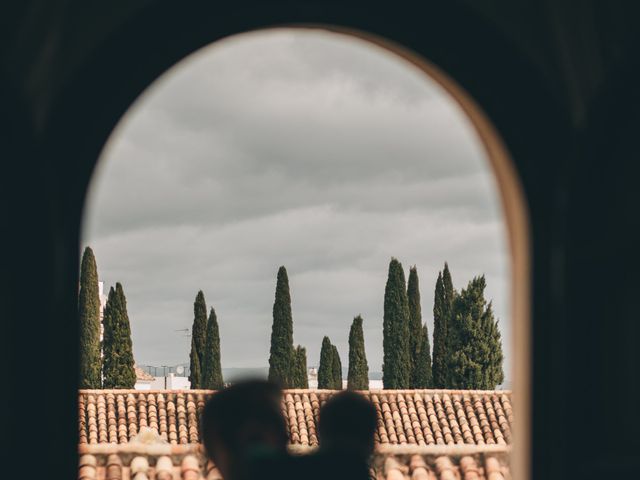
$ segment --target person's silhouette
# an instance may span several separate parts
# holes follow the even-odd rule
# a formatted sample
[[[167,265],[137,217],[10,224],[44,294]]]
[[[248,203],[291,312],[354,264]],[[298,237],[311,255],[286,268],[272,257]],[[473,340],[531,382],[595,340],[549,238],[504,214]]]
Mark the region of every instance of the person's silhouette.
[[[275,478],[279,471],[288,465],[287,447],[288,437],[286,423],[281,411],[281,389],[274,384],[259,380],[251,380],[238,383],[212,395],[205,406],[202,417],[202,436],[206,453],[219,470],[225,480],[243,480],[252,478],[257,471],[261,472],[260,478]]]
[[[317,452],[305,458],[296,459],[300,473],[299,478],[318,479],[330,478],[333,480],[348,479],[352,480],[369,479],[369,460],[374,448],[374,437],[377,423],[375,407],[363,395],[353,392],[346,391],[335,394],[320,408],[318,429],[319,443],[319,448]]]
[[[350,391],[343,391],[332,396],[323,406],[320,411],[318,432],[321,451],[334,452],[332,451],[344,452],[361,460],[366,459],[373,453],[374,445],[374,438],[377,422],[375,406],[361,394]]]

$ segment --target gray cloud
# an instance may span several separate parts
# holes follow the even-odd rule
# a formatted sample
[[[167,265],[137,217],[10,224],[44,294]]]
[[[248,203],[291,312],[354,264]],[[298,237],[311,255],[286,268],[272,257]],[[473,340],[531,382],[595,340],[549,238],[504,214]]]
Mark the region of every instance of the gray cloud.
[[[508,270],[505,231],[493,178],[484,151],[465,115],[444,92],[414,67],[380,48],[340,35],[309,31],[274,30],[240,36],[209,46],[175,67],[140,98],[115,132],[96,171],[87,207],[84,240],[95,249],[101,277],[109,284],[122,281],[128,298],[136,359],[141,363],[169,364],[187,360],[189,341],[173,330],[191,326],[193,297],[200,288],[219,314],[224,366],[257,366],[267,364],[275,274],[279,265],[286,265],[290,275],[296,340],[307,347],[310,365],[317,363],[322,335],[329,335],[346,358],[348,328],[353,315],[363,314],[370,367],[377,370],[381,362],[382,303],[388,258],[396,255],[406,267],[417,263],[421,280],[423,316],[430,323],[435,279],[445,260],[450,262],[456,287],[462,287],[472,276],[485,273],[508,350]]]

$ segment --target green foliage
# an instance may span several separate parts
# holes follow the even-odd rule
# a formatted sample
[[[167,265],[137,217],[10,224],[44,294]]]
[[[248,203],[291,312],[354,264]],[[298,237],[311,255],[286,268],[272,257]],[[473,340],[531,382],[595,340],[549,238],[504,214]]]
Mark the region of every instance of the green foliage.
[[[318,389],[332,389],[334,384],[333,369],[333,346],[327,336],[325,336],[322,342],[318,372]]]
[[[498,326],[498,321],[494,318],[492,306],[490,301],[483,316],[483,327],[485,340],[487,347],[487,355],[486,382],[487,388],[494,389],[498,385],[502,384],[504,380],[503,364],[504,356],[502,348],[501,335]]]
[[[116,381],[115,376],[117,373],[117,354],[116,341],[115,337],[117,328],[116,324],[118,315],[118,298],[115,290],[112,286],[109,291],[103,314],[103,332],[102,349],[103,355],[102,368],[103,384],[105,388],[115,388],[111,385]]]
[[[401,264],[393,257],[389,265],[388,279],[385,290],[383,328],[383,353],[384,357],[383,364],[383,383],[385,389],[404,389],[410,387],[411,379],[411,360],[409,339],[410,335],[409,326],[409,310],[404,272]]]
[[[204,354],[206,346],[207,316],[207,308],[203,292],[198,291],[194,304],[194,319],[192,329],[192,336],[190,358],[190,369],[191,373],[190,378],[191,388],[196,389],[203,388],[201,375],[204,364]]]
[[[298,344],[294,352],[294,358],[292,380],[292,387],[297,388],[308,389],[307,361],[306,354],[306,349]]]
[[[215,310],[211,307],[207,325],[204,358],[204,362],[201,368],[201,384],[202,388],[214,390],[222,389],[224,385],[221,366],[220,343],[220,339],[219,328],[216,315]]]
[[[486,284],[484,276],[474,278],[456,299],[454,303],[451,329],[449,371],[450,383],[452,388],[466,389],[493,389],[503,381],[502,363],[503,357],[500,336],[496,322],[493,316],[491,305],[486,303],[484,296]]]
[[[192,340],[192,347],[190,355],[190,377],[189,377],[191,389],[201,389],[201,369],[199,360],[193,344],[193,338]]]
[[[116,282],[116,288],[110,289],[104,313],[103,354],[103,388],[118,389],[130,389],[134,388],[136,381],[131,335],[130,323],[127,311],[126,298],[121,284]]]
[[[368,372],[369,372],[365,349],[363,329],[363,318],[359,315],[354,318],[350,329],[349,338],[349,358],[348,371],[347,388],[351,390],[368,390],[369,386]]]
[[[269,372],[268,376],[269,380],[278,383],[285,388],[292,386],[291,376],[294,357],[293,338],[293,325],[290,293],[287,272],[284,266],[281,266],[278,271],[274,305],[273,308],[273,318],[269,364]]]
[[[336,346],[332,344],[332,374],[333,384],[331,388],[335,390],[342,390],[342,366],[340,358],[339,353]]]
[[[434,388],[446,388],[450,387],[449,376],[449,325],[451,322],[453,303],[456,295],[447,263],[445,263],[443,272],[439,272],[435,288],[433,314],[434,320],[433,347],[433,362],[432,366],[433,384]]]
[[[420,334],[420,347],[415,367],[415,373],[413,388],[417,388],[421,389],[426,388],[433,388],[433,383],[431,361],[430,345],[427,325],[425,323],[422,327]]]
[[[412,371],[411,384],[412,388],[431,388],[433,384],[431,358],[431,348],[430,344],[427,324],[422,324],[421,305],[418,274],[415,265],[410,271],[407,288],[407,293],[409,309],[410,342],[412,365]]]
[[[78,305],[80,336],[80,376],[79,380],[80,388],[96,389],[101,387],[101,371],[102,367],[100,339],[100,304],[97,268],[93,250],[87,246],[84,251],[81,263],[79,300]]]
[[[419,283],[417,269],[415,266],[410,268],[410,272],[407,287],[407,293],[409,312],[409,339],[411,367],[411,388],[423,388],[417,386],[418,382],[418,374],[420,355],[422,344],[422,332],[423,328],[422,323]],[[429,364],[429,370],[432,368]]]

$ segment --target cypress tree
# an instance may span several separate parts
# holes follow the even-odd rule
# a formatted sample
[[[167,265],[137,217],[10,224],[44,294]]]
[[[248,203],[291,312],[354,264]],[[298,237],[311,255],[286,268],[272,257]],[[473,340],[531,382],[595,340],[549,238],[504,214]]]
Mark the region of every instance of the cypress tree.
[[[281,266],[278,271],[274,305],[273,306],[273,318],[269,364],[269,370],[268,379],[277,383],[286,388],[291,386],[292,367],[294,358],[293,337],[293,325],[290,293],[287,272],[284,266]]]
[[[483,323],[484,335],[487,348],[486,389],[494,389],[504,381],[503,362],[504,357],[502,348],[501,335],[498,325],[498,321],[494,319],[493,311],[491,302],[490,301],[483,316]]]
[[[190,358],[190,381],[192,389],[198,389],[202,388],[202,371],[204,364],[204,355],[206,344],[207,316],[206,304],[203,292],[199,291],[194,302],[194,319],[192,329],[192,336]]]
[[[108,299],[104,314],[103,363],[103,380],[104,388],[123,389],[129,389],[134,388],[136,381],[130,324],[126,303],[126,298],[121,284],[116,282],[116,288],[110,288]]]
[[[416,365],[415,376],[413,388],[417,388],[421,389],[426,388],[432,388],[433,384],[430,347],[427,324],[425,323],[422,327],[420,338],[421,344]]]
[[[333,347],[329,338],[325,336],[322,342],[318,372],[318,389],[332,389],[334,384],[333,371]]]
[[[81,263],[79,298],[78,306],[80,335],[79,347],[80,351],[80,376],[79,380],[80,388],[96,389],[101,387],[101,371],[102,367],[100,337],[100,305],[97,268],[93,250],[87,246],[84,251]]]
[[[204,362],[201,368],[201,384],[202,388],[214,390],[218,390],[223,388],[223,379],[221,366],[220,343],[219,327],[216,314],[214,308],[211,308],[207,324],[206,338],[204,358]]]
[[[115,338],[117,310],[117,305],[118,301],[115,290],[112,286],[109,291],[103,314],[103,331],[102,350],[103,354],[102,369],[103,382],[104,388],[113,388],[112,384],[115,382],[115,374],[117,374],[117,358],[115,345],[116,341]]]
[[[452,388],[469,389],[493,389],[503,381],[502,364],[503,357],[500,338],[497,323],[494,319],[491,305],[487,305],[484,295],[486,284],[484,276],[474,278],[455,300],[452,322],[450,345],[449,375]]]
[[[383,328],[383,383],[385,389],[402,389],[410,387],[411,373],[411,366],[409,336],[409,310],[404,272],[402,265],[393,257],[389,265],[388,278],[385,290]]]
[[[193,337],[192,339],[192,347],[190,357],[190,377],[189,375],[190,385],[191,389],[201,389],[201,369],[199,360],[193,344]]]
[[[299,388],[308,389],[307,361],[306,356],[306,349],[298,344],[294,352],[294,359],[295,357],[294,366],[294,372],[293,377],[294,381],[292,386],[295,388]]]
[[[363,318],[359,315],[354,318],[350,329],[349,338],[349,356],[348,373],[347,388],[351,390],[369,390],[369,385],[368,373],[369,371],[365,350],[363,330]]]
[[[447,262],[445,262],[443,271],[444,303],[445,308],[444,313],[445,317],[447,320],[445,343],[446,363],[449,366],[452,349],[451,343],[452,335],[451,329],[456,327],[450,327],[452,320],[451,320],[454,313],[454,304],[458,294],[454,289],[452,279]],[[447,367],[445,375],[445,384],[448,388],[452,388],[451,383],[448,379],[449,372]]]
[[[423,329],[421,311],[419,284],[417,269],[414,265],[410,270],[407,287],[407,293],[409,312],[409,330],[410,358],[412,367],[411,374],[411,388],[418,388],[418,373],[421,347],[423,342],[422,333]]]
[[[340,358],[339,353],[336,346],[332,344],[332,359],[331,357],[332,365],[332,374],[333,382],[332,389],[338,390],[342,390],[342,366]]]
[[[480,287],[475,277],[455,300],[454,313],[451,319],[450,332],[452,336],[450,340],[451,354],[449,360],[449,381],[451,387],[461,389],[483,389],[483,375],[479,349],[483,341],[481,325],[480,324],[484,306],[481,302],[479,293]]]
[[[435,288],[433,314],[434,320],[433,347],[433,363],[432,367],[433,381],[434,388],[450,388],[448,371],[449,361],[449,325],[451,322],[453,303],[456,295],[447,263],[445,263],[443,272],[439,272]]]

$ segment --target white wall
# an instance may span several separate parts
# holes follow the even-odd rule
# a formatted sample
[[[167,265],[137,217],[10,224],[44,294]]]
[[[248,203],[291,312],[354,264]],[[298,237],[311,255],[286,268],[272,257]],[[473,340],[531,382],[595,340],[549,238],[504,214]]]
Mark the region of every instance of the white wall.
[[[163,376],[159,377],[154,377],[154,379],[151,384],[151,389],[154,390],[161,390],[165,389],[165,378],[166,377]]]
[[[154,377],[155,380],[149,381],[149,386],[146,388],[138,388],[138,384],[136,384],[136,389],[153,390],[190,390],[190,383],[188,377],[176,376],[174,374],[170,374],[165,377],[163,376]],[[138,381],[139,383],[142,381]]]
[[[188,377],[180,377],[173,375],[175,374],[171,374],[166,377],[167,385],[166,389],[177,390],[186,390],[190,389],[190,383]]]
[[[382,380],[369,380],[369,390],[382,389],[383,387]],[[317,389],[317,379],[309,377],[308,380],[309,389],[313,390]],[[347,389],[347,380],[343,380],[343,389]]]

